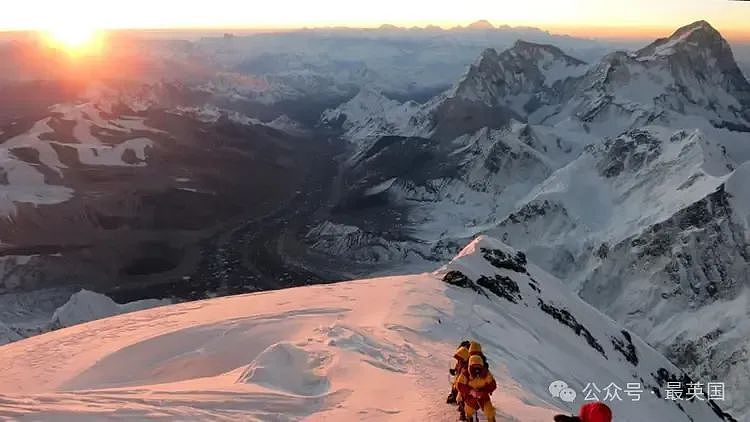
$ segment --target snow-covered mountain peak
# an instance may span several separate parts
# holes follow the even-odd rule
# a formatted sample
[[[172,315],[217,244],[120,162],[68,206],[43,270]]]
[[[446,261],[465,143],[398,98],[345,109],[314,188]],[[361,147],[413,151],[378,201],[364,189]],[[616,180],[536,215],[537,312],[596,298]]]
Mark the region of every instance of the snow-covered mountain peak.
[[[420,106],[413,102],[401,103],[387,98],[378,90],[364,88],[348,102],[323,113],[320,120],[324,125],[334,127],[340,125],[345,131],[344,137],[356,143],[373,140],[380,136],[391,135],[429,137],[449,140],[462,135],[471,134],[484,127],[501,128],[512,120],[527,121],[526,116],[535,110],[546,105],[559,103],[562,98],[570,96],[569,84],[581,77],[590,67],[582,61],[567,55],[557,47],[518,40],[513,47],[500,53],[494,48],[486,48],[467,69],[461,78],[449,90]]]
[[[322,115],[321,119],[323,124],[335,126],[339,124],[344,125],[346,120],[352,122],[362,117],[367,114],[384,113],[386,109],[397,105],[397,102],[387,99],[380,91],[366,87],[363,87],[357,94],[348,101],[335,109],[326,110]]]
[[[574,94],[553,117],[547,116],[547,122],[553,124],[574,120],[580,122],[583,129],[601,136],[614,136],[624,130],[660,122],[666,125],[677,126],[671,121],[680,116],[697,116],[686,127],[704,127],[727,128],[733,131],[747,131],[750,125],[750,85],[736,64],[730,46],[717,31],[703,21],[680,29],[671,37],[658,40],[635,53],[615,52],[606,56],[586,74],[573,90]]]
[[[339,127],[346,131],[345,138],[355,143],[366,143],[382,136],[398,134],[409,131],[409,122],[412,116],[419,107],[417,103],[411,101],[403,103],[388,98],[379,90],[365,86],[350,100],[336,108],[327,110],[321,115],[321,123],[326,126],[333,127]]]
[[[635,53],[640,57],[659,56],[665,56],[674,54],[682,50],[691,48],[712,50],[717,48],[716,53],[724,53],[727,51],[722,46],[726,43],[721,34],[706,21],[701,20],[677,29],[670,37],[659,39]]]
[[[583,61],[566,54],[558,47],[548,44],[543,44],[535,43],[519,39],[508,52],[512,55],[519,55],[526,58],[541,60],[542,58],[547,62],[554,60],[560,60],[571,65],[583,65],[587,64]]]
[[[721,145],[696,130],[675,130],[658,126],[651,126],[625,132],[602,143],[589,145],[579,157],[555,172],[531,191],[529,195],[518,202],[518,209],[491,232],[528,252],[531,259],[549,271],[566,276],[577,269],[574,263],[587,261],[602,244],[615,244],[642,231],[644,227],[662,222],[680,210],[701,199],[721,186],[736,166]]]
[[[448,97],[452,98],[459,97],[471,101],[482,102],[491,107],[496,104],[498,96],[502,96],[503,92],[497,90],[504,83],[503,70],[500,65],[499,53],[493,48],[489,48],[484,50],[478,58],[469,68],[462,78],[454,86]]]
[[[527,273],[527,259],[525,255],[504,243],[498,240],[488,236],[479,236],[468,244],[441,270],[442,272],[459,271],[470,279],[475,280],[487,275],[495,273],[499,269],[505,269],[521,273]]]
[[[698,21],[677,30],[671,37],[658,40],[635,53],[636,60],[644,62],[667,62],[667,69],[678,87],[682,86],[688,100],[699,102],[701,96],[707,99],[705,107],[714,109],[724,106],[739,111],[744,111],[746,120],[750,114],[750,85],[740,70],[735,60],[731,47],[718,31],[705,21]],[[723,90],[732,98],[722,98],[722,93],[710,92],[718,89]],[[706,84],[708,88],[701,87]]]
[[[559,81],[582,76],[588,69],[586,63],[568,55],[555,46],[518,40],[513,47],[500,53],[492,48],[486,49],[470,67],[464,76],[454,87],[451,97],[461,97],[468,100],[480,101],[488,105],[496,105],[509,102],[517,112],[525,114],[521,104],[512,104],[524,100],[528,101],[534,94],[545,95],[541,91]],[[525,95],[523,98],[510,99],[509,96]]]
[[[467,26],[467,29],[480,30],[489,30],[496,29],[496,28],[492,23],[487,20],[479,20],[472,23]]]

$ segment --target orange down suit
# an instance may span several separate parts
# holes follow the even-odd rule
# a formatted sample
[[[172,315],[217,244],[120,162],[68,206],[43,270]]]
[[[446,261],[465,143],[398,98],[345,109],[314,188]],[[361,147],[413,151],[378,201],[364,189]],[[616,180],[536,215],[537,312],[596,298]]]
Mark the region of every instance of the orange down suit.
[[[482,409],[490,422],[495,422],[495,410],[492,404],[490,397],[497,387],[496,382],[490,372],[484,368],[484,363],[480,356],[472,356],[469,361],[469,368],[481,366],[481,370],[478,376],[474,377],[469,373],[464,372],[458,377],[457,384],[458,389],[464,402],[466,417],[470,419],[477,409]]]

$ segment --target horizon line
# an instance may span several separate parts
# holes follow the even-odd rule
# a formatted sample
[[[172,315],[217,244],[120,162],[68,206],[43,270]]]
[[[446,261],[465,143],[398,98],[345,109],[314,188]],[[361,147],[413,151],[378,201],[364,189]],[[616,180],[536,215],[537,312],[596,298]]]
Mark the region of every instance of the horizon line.
[[[292,32],[310,30],[379,30],[389,26],[404,30],[425,30],[432,27],[445,31],[469,29],[472,24],[480,22],[489,22],[496,29],[510,28],[515,29],[536,29],[553,35],[583,38],[644,39],[667,36],[682,26],[691,24],[691,22],[676,27],[664,25],[654,26],[604,25],[572,24],[549,24],[545,25],[504,23],[496,24],[489,20],[478,20],[467,24],[416,23],[411,25],[388,23],[357,25],[338,24],[257,26],[215,25],[205,26],[195,25],[155,27],[103,27],[97,29],[104,32],[198,32],[262,32],[266,33],[281,32]],[[750,29],[727,28],[723,30],[717,29],[725,37],[750,41]],[[0,28],[0,34],[25,33],[36,33],[45,32],[44,28]]]

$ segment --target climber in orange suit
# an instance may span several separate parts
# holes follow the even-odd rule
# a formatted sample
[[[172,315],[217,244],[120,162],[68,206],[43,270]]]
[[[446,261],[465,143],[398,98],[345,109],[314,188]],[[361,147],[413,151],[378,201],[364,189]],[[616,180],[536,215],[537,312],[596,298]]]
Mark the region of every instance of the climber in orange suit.
[[[460,375],[457,381],[457,387],[464,402],[465,416],[470,419],[478,409],[482,410],[486,416],[489,422],[495,422],[495,409],[491,401],[490,395],[494,392],[497,387],[495,379],[485,365],[484,359],[478,355],[474,355],[469,358],[468,372]]]

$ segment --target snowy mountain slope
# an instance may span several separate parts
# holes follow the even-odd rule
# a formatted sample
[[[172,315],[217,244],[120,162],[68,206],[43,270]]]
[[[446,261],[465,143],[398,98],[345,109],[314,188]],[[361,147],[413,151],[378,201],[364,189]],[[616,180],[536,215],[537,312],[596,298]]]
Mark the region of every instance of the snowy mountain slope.
[[[495,299],[499,297],[506,302],[501,313],[507,313],[514,316],[508,318],[520,326],[545,327],[545,318],[551,317],[564,326],[552,328],[557,336],[565,337],[569,334],[576,334],[581,345],[588,348],[589,364],[596,366],[599,359],[603,359],[603,367],[591,368],[596,376],[594,381],[598,386],[608,377],[616,377],[608,372],[614,367],[621,365],[625,366],[624,372],[647,385],[657,378],[658,366],[666,363],[658,358],[652,362],[653,350],[644,342],[624,330],[619,330],[617,324],[578,298],[569,288],[527,260],[525,255],[492,238],[481,237],[468,246],[449,264],[438,273],[451,283],[477,290]],[[554,360],[555,355],[561,358],[568,356],[563,346],[553,342],[550,348],[553,353],[550,357],[539,359],[543,362]],[[493,337],[492,318],[473,328],[474,332],[486,330],[488,337]],[[540,338],[547,340],[554,335],[544,329],[540,329],[534,333]],[[497,348],[505,348],[507,336],[495,336]],[[536,348],[532,343],[518,350],[518,357]],[[590,380],[578,378],[572,385],[578,384],[582,389]],[[660,419],[655,412],[650,416],[643,416],[645,420]],[[710,420],[708,415],[699,417],[693,416],[697,420]],[[622,417],[615,408],[616,421]],[[524,367],[526,374],[537,372]],[[677,420],[678,416],[670,416],[667,420]],[[566,375],[554,374],[567,381]],[[626,410],[626,419],[631,416]],[[623,347],[628,343],[633,347]]]
[[[217,124],[221,124],[225,122],[251,127],[256,127],[261,130],[271,128],[282,132],[288,135],[302,138],[311,136],[308,129],[301,123],[284,114],[280,115],[272,120],[265,121],[234,110],[221,107],[207,103],[199,106],[180,106],[168,109],[168,113],[187,117],[203,123]]]
[[[414,251],[414,245],[408,241],[393,239],[386,239],[382,234],[366,230],[362,228],[328,221],[324,221],[311,229],[305,237],[311,249],[327,254],[343,256],[352,261],[362,263],[373,263],[401,261],[411,256],[411,259],[420,259],[419,253]],[[428,256],[431,252],[428,247],[422,254]]]
[[[661,39],[634,53],[616,52],[609,55],[583,77],[576,87],[577,93],[558,112],[543,116],[542,110],[534,117],[553,125],[569,125],[573,120],[584,129],[605,136],[614,136],[624,130],[660,121],[672,127],[677,114],[701,117],[714,127],[745,131],[749,122],[750,86],[735,62],[730,46],[714,28],[703,20],[678,29],[670,38]]]
[[[584,127],[594,132],[613,131],[622,123],[612,110],[621,94],[630,95],[627,127],[637,127],[594,147],[539,186],[520,209],[490,232],[527,251],[531,259],[580,288],[581,296],[646,339],[694,377],[712,374],[724,378],[736,391],[746,391],[748,369],[746,335],[746,289],[748,278],[746,205],[727,190],[726,185],[739,192],[747,179],[746,164],[733,170],[748,159],[747,149],[750,139],[741,127],[746,123],[747,83],[737,72],[727,43],[704,21],[679,29],[675,34],[638,52],[637,65],[656,66],[637,77],[655,78],[653,68],[668,69],[673,80],[667,89],[646,88],[649,84],[616,77],[621,68],[609,69],[606,83],[611,87],[624,80],[635,85],[614,92],[614,102],[605,101]],[[741,396],[731,401],[731,413],[747,418],[748,402]],[[631,98],[650,91],[663,93],[659,98]],[[603,157],[591,160],[596,151],[608,151]],[[647,121],[660,122],[661,126],[642,126]],[[711,324],[695,324],[695,320],[716,322]]]
[[[360,204],[385,202],[408,208],[409,217],[405,219],[401,212],[388,211],[386,221],[376,223],[378,227],[401,227],[404,221],[413,229],[406,235],[347,236],[346,240],[321,241],[315,238],[315,229],[308,235],[314,247],[335,255],[343,254],[356,261],[376,261],[407,258],[415,255],[443,259],[456,252],[456,243],[472,237],[477,231],[476,227],[491,224],[497,215],[507,215],[527,192],[558,168],[575,158],[585,145],[597,139],[581,133],[522,124],[526,114],[543,105],[562,100],[567,87],[588,69],[587,65],[552,46],[518,41],[513,48],[499,54],[493,49],[486,50],[451,90],[420,106],[395,102],[369,90],[363,91],[351,101],[323,114],[322,123],[329,126],[336,122],[344,129],[343,138],[358,144],[347,175],[346,207],[360,208]],[[412,253],[398,245],[392,253],[374,252],[388,246],[393,246],[412,240]],[[378,233],[378,228],[363,228],[356,224],[343,223],[359,232]],[[450,238],[452,246],[441,245],[441,239]],[[348,247],[341,250],[342,241]],[[487,131],[481,128],[500,128]]]
[[[709,373],[724,380],[735,391],[745,391],[750,370],[748,335],[748,280],[750,276],[750,234],[747,223],[749,198],[747,188],[750,165],[745,162],[727,181],[705,197],[676,213],[668,219],[614,245],[585,280],[581,290],[582,297],[638,333],[695,377]],[[740,398],[730,402],[731,413],[747,418],[748,402]]]
[[[16,335],[15,340],[35,335],[48,331],[52,314],[61,306],[65,304],[75,292],[73,289],[60,288],[42,290],[24,293],[11,293],[0,295],[0,321],[7,329],[12,330]],[[5,341],[4,344],[11,341]]]
[[[326,126],[335,127],[339,126],[345,131],[344,136],[348,141],[358,144],[371,142],[382,136],[395,135],[401,135],[409,132],[409,122],[419,105],[413,102],[402,103],[387,98],[380,92],[364,87],[357,95],[347,102],[334,109],[326,110],[321,117],[321,123]]]
[[[370,147],[351,157],[344,176],[345,191],[339,206],[359,219],[354,225],[340,222],[347,230],[329,231],[332,222],[325,223],[309,232],[307,237],[314,248],[359,262],[373,263],[426,258],[433,261],[447,259],[458,251],[459,244],[473,237],[477,226],[493,225],[495,216],[511,213],[517,201],[556,170],[577,156],[588,139],[583,135],[551,132],[546,128],[513,121],[507,128],[496,130],[486,129],[448,141],[393,136],[380,138]],[[358,221],[369,221],[367,226]],[[442,239],[451,239],[447,245]]]
[[[567,80],[583,76],[590,67],[582,61],[567,55],[555,46],[539,44],[518,40],[513,47],[500,53],[493,49],[485,50],[477,61],[447,95],[448,98],[458,98],[491,106],[503,104],[519,115],[526,115],[547,102],[556,100]]]
[[[642,382],[641,402],[617,401],[611,403],[618,421],[665,420],[728,421],[717,408],[700,401],[675,403],[657,397],[670,373],[680,378],[679,372],[657,353],[569,292],[560,282],[524,260],[519,253],[492,239],[482,238],[469,245],[457,258],[437,273],[357,281],[223,298],[165,307],[83,324],[0,347],[0,375],[5,381],[0,387],[0,416],[17,419],[92,420],[115,416],[177,420],[191,419],[234,420],[415,420],[456,420],[455,410],[444,404],[449,359],[458,340],[469,336],[482,341],[500,387],[493,397],[500,420],[549,421],[555,412],[569,412],[564,403],[549,396],[548,383],[561,378],[580,391],[588,382],[611,383]],[[583,395],[577,396],[574,407],[583,402]]]
[[[736,165],[719,144],[705,137],[700,131],[675,130],[657,126],[648,126],[641,129],[633,129],[603,143],[589,145],[583,154],[531,190],[527,197],[520,201],[518,209],[489,232],[528,252],[541,265],[558,275],[569,276],[575,269],[575,263],[582,264],[593,255],[592,250],[615,243],[671,216],[678,211],[701,199],[718,187],[732,171]],[[563,268],[569,256],[568,268]]]
[[[290,135],[295,136],[303,137],[310,136],[309,130],[301,123],[295,120],[284,114],[264,124],[270,127],[286,133]]]
[[[707,21],[699,21],[679,29],[670,37],[659,40],[637,52],[638,60],[645,61],[656,57],[669,63],[676,81],[680,85],[690,89],[682,94],[698,106],[707,106],[713,110],[724,105],[721,92],[712,91],[713,85],[718,85],[734,98],[726,99],[729,103],[728,109],[720,111],[726,112],[730,119],[735,118],[750,119],[750,86],[734,59],[734,55],[728,42]],[[695,74],[680,74],[674,71],[685,65],[694,67]]]
[[[408,173],[390,173],[385,176],[396,177],[398,181],[386,192],[416,207],[410,216],[423,235],[422,239],[432,241],[445,237],[472,236],[464,229],[469,226],[486,224],[492,221],[491,216],[504,214],[511,211],[515,203],[558,168],[577,155],[583,146],[578,139],[552,133],[542,128],[513,121],[507,128],[496,130],[483,129],[474,134],[463,136],[445,144],[447,151],[443,157],[438,152],[432,162],[423,162],[410,168]],[[448,220],[460,223],[445,225]],[[389,168],[377,164],[376,168]],[[385,155],[391,151],[386,151],[378,153]]]

